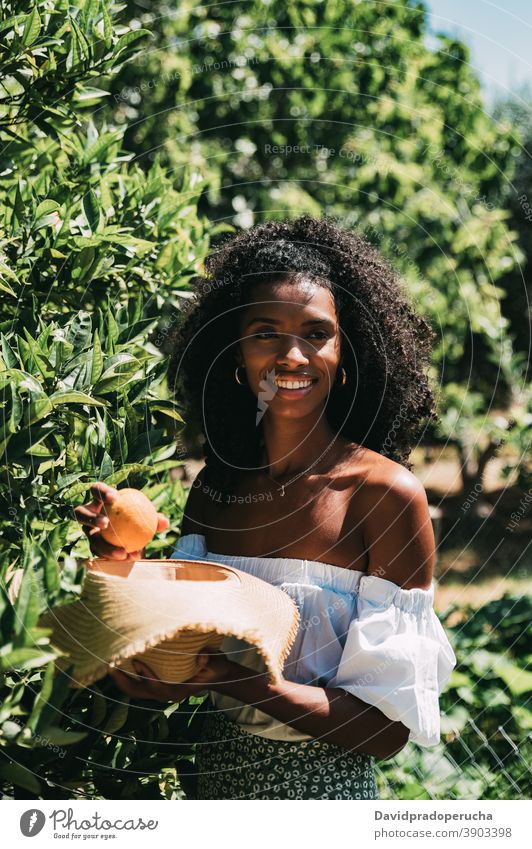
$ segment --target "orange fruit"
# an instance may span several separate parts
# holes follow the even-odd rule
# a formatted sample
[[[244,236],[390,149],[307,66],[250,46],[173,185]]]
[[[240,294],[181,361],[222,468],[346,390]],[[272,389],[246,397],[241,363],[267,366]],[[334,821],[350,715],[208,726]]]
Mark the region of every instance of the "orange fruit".
[[[131,488],[119,490],[114,503],[102,506],[102,515],[106,515],[109,519],[109,526],[101,530],[102,537],[110,544],[116,547],[122,547],[128,552],[140,550],[151,540],[157,531],[158,521],[157,512],[152,502],[141,491]]]

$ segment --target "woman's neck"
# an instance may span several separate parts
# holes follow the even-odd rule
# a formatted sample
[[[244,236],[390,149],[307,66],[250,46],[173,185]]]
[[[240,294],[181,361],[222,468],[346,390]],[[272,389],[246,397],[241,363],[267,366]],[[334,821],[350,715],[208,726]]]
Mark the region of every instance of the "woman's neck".
[[[322,416],[318,422],[310,422],[305,419],[290,420],[270,419],[263,418],[264,450],[261,462],[266,466],[269,474],[276,479],[306,471],[324,452],[334,453],[335,443],[342,441],[332,430]],[[318,461],[316,468],[320,465]]]

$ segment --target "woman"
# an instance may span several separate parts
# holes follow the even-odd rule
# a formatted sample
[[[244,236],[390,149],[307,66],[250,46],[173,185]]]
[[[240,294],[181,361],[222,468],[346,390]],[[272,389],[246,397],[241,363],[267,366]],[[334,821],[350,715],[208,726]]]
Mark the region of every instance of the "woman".
[[[294,221],[266,222],[232,238],[206,260],[206,276],[197,280],[200,291],[177,331],[169,373],[192,435],[203,435],[206,464],[191,487],[175,557],[216,560],[249,572],[287,591],[299,606],[301,624],[280,685],[271,685],[254,650],[227,637],[220,652],[204,653],[201,672],[189,682],[175,686],[161,683],[139,662],[136,677],[114,670],[111,674],[118,685],[131,696],[175,701],[207,689],[210,695],[197,752],[198,781],[197,798],[326,799],[378,798],[373,768],[375,759],[389,759],[412,740],[426,747],[439,742],[438,697],[457,660],[433,609],[434,538],[424,489],[409,469],[408,456],[424,422],[435,417],[432,395],[425,372],[430,356],[431,329],[408,303],[391,269],[371,246],[330,219],[316,220],[306,215]],[[97,540],[101,500],[113,496],[113,490],[99,486],[93,503],[77,510],[98,553],[125,556]]]

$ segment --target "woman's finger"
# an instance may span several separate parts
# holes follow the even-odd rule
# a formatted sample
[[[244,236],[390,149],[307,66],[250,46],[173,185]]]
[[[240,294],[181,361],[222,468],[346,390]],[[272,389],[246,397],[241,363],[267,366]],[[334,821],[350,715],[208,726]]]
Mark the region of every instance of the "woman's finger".
[[[143,662],[137,659],[132,660],[132,665],[138,675],[152,681],[160,682],[160,680],[153,671]]]
[[[170,526],[170,522],[168,518],[162,513],[157,513],[158,521],[157,532],[165,531]]]
[[[118,494],[118,490],[102,482],[98,482],[90,486],[90,489],[94,497],[94,502],[102,502],[108,504],[112,504],[115,500]]]
[[[101,482],[97,482],[90,487],[92,493],[94,497],[92,501],[85,504],[76,506],[73,510],[76,520],[82,524],[98,527],[106,527],[109,521],[107,517],[100,514],[106,504],[111,504],[115,499],[118,490]]]
[[[125,548],[113,546],[105,541],[101,536],[99,529],[90,529],[87,533],[89,538],[91,551],[98,556],[106,559],[117,560],[124,560],[132,556],[125,549]],[[137,557],[136,559],[141,559]]]
[[[135,676],[124,672],[115,668],[110,668],[109,673],[119,688],[131,696],[143,699],[150,699],[163,702],[168,701],[175,701],[185,698],[187,694],[183,694],[179,685],[168,685],[153,677],[154,673],[150,670],[150,677],[146,677],[142,675]]]
[[[107,516],[96,513],[94,511],[89,505],[80,505],[74,509],[75,516],[78,522],[91,527],[106,528],[109,524],[109,519]]]
[[[139,698],[150,698],[146,694],[146,685],[139,679],[137,679],[120,670],[115,667],[110,667],[108,673],[120,689],[128,695]]]
[[[209,663],[210,657],[207,653],[203,652],[202,652],[197,655],[197,662],[200,669],[205,667]]]

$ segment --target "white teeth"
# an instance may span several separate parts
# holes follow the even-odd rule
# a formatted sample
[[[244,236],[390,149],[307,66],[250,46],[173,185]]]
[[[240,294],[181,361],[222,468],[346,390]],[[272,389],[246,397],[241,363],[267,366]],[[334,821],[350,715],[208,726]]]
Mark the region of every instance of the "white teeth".
[[[277,378],[275,382],[278,387],[280,388],[295,389],[306,388],[312,385],[312,380],[303,380],[291,381],[283,379]]]

